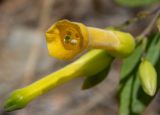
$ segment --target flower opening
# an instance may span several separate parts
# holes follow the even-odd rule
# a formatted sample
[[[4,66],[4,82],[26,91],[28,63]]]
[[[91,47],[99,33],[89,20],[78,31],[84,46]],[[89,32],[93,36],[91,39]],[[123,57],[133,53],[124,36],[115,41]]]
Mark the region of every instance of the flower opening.
[[[62,20],[60,21],[59,21],[49,28],[49,29],[46,33],[47,47],[48,45],[49,54],[52,56],[56,57],[60,59],[70,59],[74,57],[79,53],[87,46],[88,42],[87,30],[85,26],[83,24],[71,22],[67,20]]]

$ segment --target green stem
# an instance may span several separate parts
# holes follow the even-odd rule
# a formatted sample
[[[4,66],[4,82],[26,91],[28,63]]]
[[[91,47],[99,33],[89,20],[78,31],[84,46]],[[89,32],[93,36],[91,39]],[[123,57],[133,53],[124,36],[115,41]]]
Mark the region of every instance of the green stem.
[[[89,52],[76,61],[65,67],[61,69],[60,70],[46,76],[40,80],[37,81],[30,85],[18,90],[14,91],[6,102],[4,107],[5,109],[5,111],[11,111],[25,107],[28,103],[37,97],[60,85],[69,81],[75,78],[83,76],[90,76],[95,74],[101,71],[105,68],[110,65],[113,59],[110,55],[109,55],[103,50],[93,50]]]

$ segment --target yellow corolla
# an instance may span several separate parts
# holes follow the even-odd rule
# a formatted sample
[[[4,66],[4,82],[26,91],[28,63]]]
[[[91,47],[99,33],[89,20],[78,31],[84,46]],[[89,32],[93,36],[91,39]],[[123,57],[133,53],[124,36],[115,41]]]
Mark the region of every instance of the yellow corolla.
[[[112,30],[107,30],[90,27],[88,27],[80,23],[68,21],[69,20],[62,20],[57,22],[50,27],[46,33],[47,47],[48,45],[49,54],[59,59],[63,59],[66,60],[71,59],[77,55],[84,50],[88,48],[104,49],[113,56],[118,57],[124,57],[130,54],[133,50],[135,46],[135,42],[133,36],[128,33]]]

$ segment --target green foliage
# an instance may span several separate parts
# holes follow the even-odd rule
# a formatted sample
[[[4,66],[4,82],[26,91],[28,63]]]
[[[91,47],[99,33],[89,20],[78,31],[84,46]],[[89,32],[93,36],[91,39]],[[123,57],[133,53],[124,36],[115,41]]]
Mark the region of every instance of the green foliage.
[[[142,46],[141,44],[137,46],[137,47],[133,53],[133,54],[128,57],[129,58],[124,59],[121,71],[120,80],[119,98],[120,100],[120,112],[119,110],[120,115],[138,115],[142,113],[147,105],[149,104],[154,97],[148,96],[143,90],[141,86],[138,74],[138,68],[140,61],[142,52]],[[158,66],[160,69],[160,66],[156,63],[160,63],[160,45],[159,47],[160,41],[160,33],[158,33],[153,37],[149,37],[148,47],[146,55],[146,57],[153,65],[157,65],[156,68],[157,72],[158,70]],[[141,53],[137,53],[137,52],[141,52]],[[134,59],[134,64],[133,62]],[[126,69],[129,68],[131,69]],[[160,79],[159,77],[158,79]]]
[[[151,61],[151,63],[155,64],[159,57],[160,53],[160,32],[156,34],[154,39],[152,41],[149,48],[148,47],[148,52],[146,56],[147,59]]]
[[[123,64],[121,69],[120,78],[120,87],[119,91],[120,105],[120,112],[119,110],[120,115],[130,115],[130,113],[131,107],[130,109],[131,102],[132,92],[133,94],[132,89],[134,87],[132,87],[134,78],[135,68],[137,68],[138,62],[139,62],[142,51],[142,45],[141,45],[139,46],[138,46],[132,54],[133,55],[131,55],[127,58],[123,60]]]
[[[131,71],[135,68],[137,63],[138,63],[141,56],[142,51],[142,47],[144,46],[140,45],[138,46],[137,46],[133,53],[128,57],[123,60],[123,64],[121,70],[120,76],[124,77],[131,73]]]
[[[115,1],[121,5],[123,5],[129,7],[134,7],[143,6],[151,4],[160,2],[160,0],[117,0]]]

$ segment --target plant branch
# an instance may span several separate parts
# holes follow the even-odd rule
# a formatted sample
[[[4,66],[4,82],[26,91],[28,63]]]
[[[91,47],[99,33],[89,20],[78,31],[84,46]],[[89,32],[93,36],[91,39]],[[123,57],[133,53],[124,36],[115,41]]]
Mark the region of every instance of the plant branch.
[[[150,23],[142,33],[137,37],[137,41],[140,42],[144,37],[145,39],[145,35],[146,37],[152,30],[160,14],[160,9],[159,9],[154,16]]]
[[[146,18],[155,14],[158,14],[156,13],[160,11],[160,7],[159,7],[157,8],[152,11],[142,11],[138,13],[135,17],[128,20],[121,24],[121,25],[114,27],[116,29],[122,30],[127,28],[129,26],[142,20],[146,19]]]

